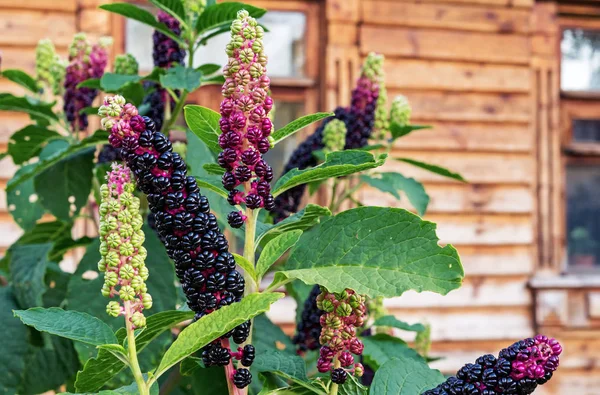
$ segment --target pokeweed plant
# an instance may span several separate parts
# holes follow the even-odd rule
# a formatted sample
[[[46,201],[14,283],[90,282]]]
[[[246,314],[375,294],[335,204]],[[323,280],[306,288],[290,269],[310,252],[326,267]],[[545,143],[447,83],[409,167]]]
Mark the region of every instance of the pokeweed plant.
[[[13,338],[14,347],[0,358],[15,373],[3,375],[2,384],[9,393],[38,393],[71,382],[66,390],[92,394],[109,387],[120,393],[170,393],[174,388],[185,393],[201,392],[210,384],[217,392],[234,394],[259,393],[373,394],[462,393],[528,393],[548,379],[559,364],[560,344],[543,336],[525,340],[502,351],[496,362],[486,355],[448,381],[405,343],[385,333],[362,336],[364,323],[372,320],[371,328],[394,328],[423,333],[418,324],[408,325],[389,315],[368,319],[366,300],[397,296],[408,290],[446,293],[460,286],[464,275],[458,254],[452,246],[439,247],[434,225],[401,208],[360,206],[343,212],[336,202],[329,208],[313,205],[288,211],[274,223],[262,211],[277,211],[277,200],[295,188],[331,180],[345,182],[382,166],[391,150],[380,147],[365,150],[373,126],[385,130],[385,113],[378,106],[382,90],[376,55],[369,57],[349,109],[307,115],[275,131],[269,117],[273,103],[269,93],[268,60],[263,47],[264,29],[255,19],[266,11],[238,3],[151,0],[162,12],[157,17],[130,3],[113,3],[100,7],[155,27],[154,48],[161,61],[149,75],[138,76],[134,59],[121,57],[113,73],[102,73],[106,57],[78,37],[63,112],[48,97],[65,69],[45,42],[40,49],[38,81],[18,70],[5,70],[3,75],[31,92],[29,96],[0,95],[0,109],[27,112],[35,123],[14,135],[7,154],[22,167],[7,188],[15,219],[28,231],[8,251],[2,263],[9,284],[1,289],[6,336]],[[262,314],[284,295],[276,290],[295,281],[318,286],[311,316],[314,327],[306,328],[319,350],[319,361],[303,361],[289,338]],[[314,143],[327,152],[321,163],[290,169],[276,181],[262,154],[300,129],[325,118],[325,124]],[[218,70],[212,65],[193,66],[194,52],[209,39],[225,30],[231,34],[223,76],[211,76]],[[204,84],[222,83],[223,102],[218,112],[184,102],[190,93]],[[102,130],[80,140],[83,116],[93,113],[87,93],[101,91],[118,94],[105,97],[99,111]],[[182,110],[189,128],[186,157],[175,152],[168,136]],[[68,250],[81,245],[90,245],[73,276],[63,272],[57,264]],[[97,222],[99,238],[71,239],[70,231],[76,218]],[[108,142],[117,154],[103,161],[118,160],[107,172],[93,165],[95,149]],[[151,113],[143,100],[156,91],[165,111]],[[360,358],[376,372],[370,390],[356,379],[366,371]],[[243,240],[243,252],[238,256],[222,229],[228,223],[230,233]],[[22,208],[22,196],[37,203],[34,194],[40,198],[37,218]],[[9,315],[11,310],[29,327],[38,345],[35,349],[24,326]],[[59,219],[54,222],[35,223],[47,210]],[[148,210],[153,214],[154,230],[142,223]],[[269,271],[275,271],[270,284],[260,291]],[[86,183],[66,183],[59,179],[86,179]],[[91,190],[96,204],[87,206]],[[188,56],[187,67],[181,63],[183,52]],[[274,265],[287,252],[285,264]],[[70,102],[79,93],[81,102]]]

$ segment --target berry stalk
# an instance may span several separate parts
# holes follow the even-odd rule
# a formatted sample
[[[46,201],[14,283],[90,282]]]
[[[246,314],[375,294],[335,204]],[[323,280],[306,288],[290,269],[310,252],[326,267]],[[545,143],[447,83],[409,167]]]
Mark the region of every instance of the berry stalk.
[[[128,354],[130,367],[135,380],[137,384],[140,395],[149,395],[149,388],[145,381],[138,361],[135,337],[135,330],[131,321],[133,314],[131,303],[128,301],[124,303],[127,336],[128,342]]]

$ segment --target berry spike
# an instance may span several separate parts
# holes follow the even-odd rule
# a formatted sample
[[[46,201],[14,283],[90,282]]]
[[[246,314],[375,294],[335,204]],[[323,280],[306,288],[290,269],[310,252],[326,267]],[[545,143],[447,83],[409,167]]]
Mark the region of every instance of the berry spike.
[[[272,168],[264,161],[263,156],[270,148],[269,136],[272,130],[272,124],[268,115],[273,106],[273,101],[269,95],[270,80],[266,74],[267,57],[264,53],[262,40],[264,31],[254,18],[250,17],[247,11],[241,10],[231,25],[231,40],[226,49],[229,60],[223,71],[226,80],[222,88],[223,100],[220,107],[221,118],[220,125],[222,132],[219,138],[219,144],[223,149],[218,158],[218,162],[226,171],[222,179],[224,187],[230,191],[230,203],[235,204],[244,204],[250,209],[264,208],[271,211],[274,206],[274,200],[270,192],[270,182],[273,177]],[[238,213],[229,216],[229,223],[234,227],[240,227],[246,219]]]
[[[243,277],[236,269],[234,257],[229,251],[228,241],[218,227],[217,218],[211,213],[208,199],[201,194],[195,178],[187,175],[187,165],[173,149],[167,137],[155,129],[156,125],[150,118],[140,116],[136,107],[128,103],[120,95],[106,98],[99,111],[103,128],[109,132],[109,141],[113,147],[121,148],[122,157],[132,171],[139,189],[147,195],[149,207],[155,218],[156,229],[175,265],[175,270],[187,299],[188,306],[195,312],[198,319],[224,306],[240,301],[243,297],[245,284]],[[228,364],[231,359],[231,350],[221,346],[221,339],[217,339],[203,350],[203,358],[206,354],[206,366]],[[250,332],[250,322],[245,322],[223,337],[223,344],[230,335],[239,344],[245,342]],[[243,383],[249,379],[246,373],[240,373],[238,382]],[[249,363],[250,357],[246,356],[245,361]]]
[[[499,352],[498,359],[490,354],[479,357],[475,362],[464,365],[455,376],[450,377],[443,383],[432,389],[426,391],[421,395],[447,395],[460,393],[492,395],[497,394],[510,394],[527,395],[533,393],[538,386],[546,383],[557,369],[562,348],[557,340],[541,335],[519,341]]]

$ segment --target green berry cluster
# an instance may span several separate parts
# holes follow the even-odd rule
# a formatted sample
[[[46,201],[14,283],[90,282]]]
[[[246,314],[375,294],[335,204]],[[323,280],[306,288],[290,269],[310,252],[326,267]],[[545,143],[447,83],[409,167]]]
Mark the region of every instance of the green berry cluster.
[[[139,65],[137,61],[133,55],[129,54],[121,54],[116,56],[114,64],[114,69],[116,74],[131,75],[137,75],[139,70]]]
[[[148,253],[142,245],[146,237],[142,230],[143,220],[140,214],[140,200],[132,194],[135,188],[131,178],[130,170],[122,165],[113,164],[113,168],[107,175],[107,184],[102,185],[101,190],[102,201],[99,210],[101,219],[99,232],[101,240],[100,251],[102,257],[98,264],[99,271],[104,273],[104,284],[102,288],[102,294],[106,297],[112,297],[118,295],[122,302],[129,303],[132,313],[131,320],[135,327],[145,327],[145,320],[142,310],[152,308],[152,297],[148,292],[145,282],[148,278],[149,273],[144,261]],[[110,301],[106,310],[108,314],[115,317],[125,314],[125,309],[118,301]]]
[[[343,150],[345,145],[346,135],[347,129],[345,124],[342,120],[334,119],[327,123],[323,130],[323,139],[324,149],[323,149],[326,153]]]
[[[36,79],[40,88],[48,88],[56,95],[61,95],[63,83],[65,77],[67,61],[61,58],[56,52],[53,43],[47,39],[39,40],[36,50]]]
[[[402,95],[398,95],[400,96],[395,97],[392,103],[390,111],[390,122],[396,123],[401,126],[405,126],[410,124],[410,119],[412,110],[407,98]]]

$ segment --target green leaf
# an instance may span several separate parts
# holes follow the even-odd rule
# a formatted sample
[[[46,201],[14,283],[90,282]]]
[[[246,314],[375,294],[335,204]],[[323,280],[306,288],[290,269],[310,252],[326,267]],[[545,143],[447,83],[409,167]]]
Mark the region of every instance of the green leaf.
[[[8,144],[8,152],[12,157],[15,164],[19,165],[39,154],[44,146],[52,139],[59,138],[60,136],[57,132],[34,125],[28,125],[13,134],[10,138]]]
[[[409,134],[416,130],[429,129],[431,128],[431,126],[425,125],[401,125],[396,122],[390,122],[390,130],[392,138],[391,137],[390,142],[392,142],[399,138]]]
[[[387,327],[391,327],[407,331],[416,332],[422,332],[426,329],[424,325],[420,323],[413,324],[409,324],[403,321],[398,320],[395,316],[391,315],[386,315],[376,320],[373,324],[375,326]]]
[[[460,174],[453,172],[447,169],[446,168],[407,158],[394,158],[398,161],[407,163],[412,165],[429,171],[442,176],[453,179],[463,182],[467,182]]]
[[[187,142],[187,152],[186,161],[188,165],[189,175],[200,177],[214,174],[205,170],[204,166],[213,165],[224,171],[221,167],[216,164],[212,153],[203,141],[198,138],[195,134],[188,130],[186,134]],[[222,174],[216,174],[221,176]]]
[[[291,247],[296,244],[302,234],[302,230],[294,230],[282,234],[269,241],[264,248],[261,253],[256,266],[256,273],[259,280],[265,275],[270,267]]]
[[[408,357],[400,356],[390,360],[381,367],[376,373],[369,394],[372,395],[409,395],[420,394],[438,385],[444,381],[444,376],[437,370],[430,369],[424,361],[416,361]]]
[[[417,181],[413,178],[407,178],[398,173],[392,172],[385,172],[372,175],[360,175],[361,180],[373,187],[383,192],[389,193],[397,199],[400,199],[399,191],[403,191],[406,195],[413,206],[421,216],[425,213],[429,202],[429,198],[422,184]]]
[[[200,87],[200,80],[202,76],[201,72],[192,68],[187,68],[178,64],[168,69],[166,74],[160,76],[160,82],[163,87],[175,90],[185,90],[189,92],[193,91]]]
[[[256,243],[261,245],[263,240],[268,240],[278,235],[294,230],[300,230],[305,231],[320,223],[320,218],[324,216],[330,216],[331,212],[328,208],[313,204],[308,204],[305,208],[276,224],[267,224],[259,222],[257,224],[257,233]]]
[[[344,385],[339,386],[339,395],[367,395],[369,392],[369,388],[363,385],[359,381],[359,379],[354,376],[349,374],[347,379]]]
[[[301,357],[283,353],[277,350],[270,350],[268,351],[257,354],[253,364],[254,369],[259,372],[277,372],[286,376],[286,378],[299,380],[302,381],[307,381],[308,379],[306,375],[305,362]]]
[[[194,357],[190,356],[181,361],[180,366],[180,372],[182,376],[190,376],[194,374],[197,370],[206,368],[201,358]]]
[[[221,176],[225,173],[225,169],[223,168],[219,165],[215,163],[207,163],[202,166],[203,168],[208,174]]]
[[[210,64],[204,64],[196,68],[196,69],[204,75],[210,75],[215,73],[221,69],[221,65],[209,63]]]
[[[45,209],[41,205],[35,192],[34,182],[30,179],[22,183],[14,190],[7,192],[7,207],[9,212],[17,224],[24,230],[29,230],[33,228],[38,220],[43,216]],[[14,176],[17,177],[34,165],[26,165],[16,171]]]
[[[172,391],[174,395],[178,394],[195,395],[223,395],[229,393],[227,386],[227,379],[225,375],[225,368],[215,366],[213,367],[205,368],[196,370],[191,377],[184,377],[180,386],[180,391]]]
[[[117,340],[110,327],[97,318],[85,313],[74,311],[67,311],[57,307],[54,307],[46,309],[37,307],[26,310],[18,310],[14,311],[14,315],[19,318],[26,325],[32,326],[39,331],[45,332],[73,340],[97,346],[105,344],[117,343]]]
[[[278,180],[273,188],[273,196],[277,196],[283,192],[296,186],[320,180],[344,176],[383,165],[385,161],[386,155],[381,155],[377,158],[371,153],[365,151],[355,150],[346,150],[333,152],[328,154],[324,163],[314,167],[301,170],[293,169],[286,173]]]
[[[34,182],[35,188],[40,200],[40,204],[59,219],[66,221],[70,221],[88,202],[88,198],[91,190],[93,178],[94,158],[95,148],[87,148],[63,159],[36,176]]]
[[[274,132],[272,136],[275,145],[307,126],[313,123],[321,120],[328,117],[336,115],[331,112],[320,112],[318,113],[306,115],[295,120],[289,123],[282,128]]]
[[[208,189],[218,194],[222,197],[226,199],[228,198],[228,192],[224,188],[222,184],[221,179],[217,177],[196,177],[196,180],[199,187],[202,188]]]
[[[200,34],[212,29],[218,28],[224,25],[230,25],[231,23],[237,16],[238,11],[244,9],[249,12],[250,16],[255,18],[259,18],[265,14],[267,10],[238,2],[228,2],[216,4],[206,7],[202,14],[200,14],[196,22],[195,31]]]
[[[101,85],[100,78],[91,78],[82,82],[77,85],[77,88],[84,88],[99,89],[97,90],[102,89]],[[97,114],[97,111],[94,113]]]
[[[100,86],[103,91],[108,92],[118,92],[126,86],[132,83],[138,82],[143,78],[137,75],[119,74],[108,72],[101,77],[100,82]]]
[[[247,295],[242,301],[221,308],[208,315],[203,317],[183,330],[175,341],[165,354],[154,376],[158,377],[172,366],[201,348],[215,339],[231,330],[246,321],[268,310],[271,304],[285,295],[279,293],[260,293]]]
[[[184,108],[184,113],[186,122],[191,131],[207,145],[207,146],[213,153],[218,154],[222,150],[218,143],[218,137],[221,133],[219,123],[220,117],[219,113],[205,107],[194,105],[186,105]]]
[[[134,382],[127,386],[118,388],[114,390],[103,390],[98,392],[97,395],[139,395],[139,390],[136,382]],[[150,395],[159,395],[159,387],[158,383],[154,383],[150,389]],[[84,394],[78,393],[63,392],[58,395],[89,395],[86,393]],[[147,375],[144,375],[146,380]]]
[[[102,130],[98,130],[93,135],[86,138],[77,143],[70,146],[65,149],[58,151],[38,162],[29,170],[19,177],[11,179],[7,185],[6,191],[9,191],[15,188],[19,184],[31,178],[71,155],[75,155],[91,147],[94,147],[100,144],[104,144],[108,143],[108,133]]]
[[[379,369],[381,366],[389,360],[400,356],[404,356],[416,361],[424,361],[420,355],[416,351],[411,348],[402,340],[386,334],[376,334],[378,335],[362,337],[361,338],[365,347],[363,353],[363,357],[366,363],[375,370]]]
[[[59,120],[52,110],[52,103],[45,103],[38,100],[26,97],[19,97],[9,94],[0,94],[0,111],[13,111],[26,113],[35,118],[40,118],[50,122]]]
[[[119,359],[108,351],[100,349],[97,357],[88,360],[83,368],[77,375],[75,385],[78,391],[91,392],[97,391],[100,388],[108,381],[122,370],[125,366]],[[190,311],[186,312],[180,311],[167,311],[148,316],[146,328],[136,338],[136,346],[138,352],[142,350],[152,341],[165,331],[186,320],[193,318],[194,313]]]
[[[444,294],[461,286],[464,273],[457,251],[452,245],[438,246],[438,238],[435,233],[436,226],[403,209],[374,207],[360,207],[343,212],[317,225],[311,232],[305,232],[290,254],[283,272],[277,273],[290,279],[297,278],[308,284],[321,284],[334,293],[350,288],[361,294],[366,294],[371,297],[383,296],[388,297],[398,296],[407,290],[428,291]]]
[[[101,9],[124,16],[150,26],[164,34],[180,44],[185,46],[185,42],[178,36],[171,31],[164,23],[158,22],[152,13],[140,7],[126,3],[114,3],[110,4],[105,4],[98,7]]]
[[[43,280],[48,262],[47,255],[51,248],[51,243],[46,244],[18,245],[11,249],[11,263],[10,267],[11,275],[11,279],[14,294],[19,306],[24,309],[32,307],[37,307],[42,305],[42,295],[46,288]]]
[[[284,353],[287,355],[297,355],[296,351],[296,347],[288,336],[283,332],[281,328],[269,320],[267,316],[263,314],[256,317],[253,323],[253,345],[255,346],[257,355],[264,353],[264,352],[276,350]]]
[[[77,239],[73,239],[69,236],[70,237],[66,237],[58,239],[54,242],[53,247],[49,254],[49,259],[54,262],[61,262],[65,254],[70,250],[79,247],[87,247],[94,239],[85,236]]]
[[[0,287],[0,322],[2,322],[2,335],[4,339],[2,349],[0,353],[0,393],[5,394],[17,394],[22,379],[26,364],[26,359],[30,351],[30,346],[28,341],[29,331],[21,322],[13,317],[12,310],[19,308],[12,291],[12,287],[9,286],[5,287]]]
[[[150,0],[151,3],[166,12],[177,18],[180,22],[184,22],[186,19],[186,13],[183,4],[182,0]]]
[[[27,89],[33,93],[37,94],[40,90],[34,78],[28,74],[21,70],[17,69],[7,69],[1,72],[3,77]]]
[[[259,284],[259,283],[255,269],[253,265],[244,257],[238,254],[234,253],[232,253],[236,262],[236,264],[240,267],[253,278],[256,283]]]
[[[222,75],[214,75],[216,76],[206,77],[202,77],[201,80],[201,86],[212,85],[223,85],[225,82],[225,77]]]

